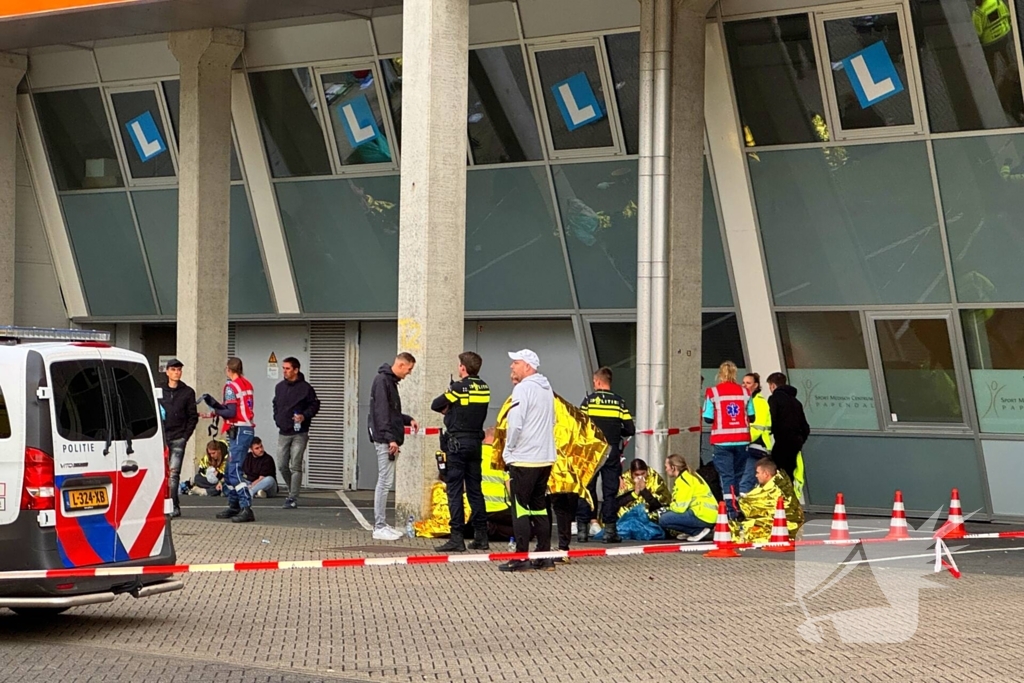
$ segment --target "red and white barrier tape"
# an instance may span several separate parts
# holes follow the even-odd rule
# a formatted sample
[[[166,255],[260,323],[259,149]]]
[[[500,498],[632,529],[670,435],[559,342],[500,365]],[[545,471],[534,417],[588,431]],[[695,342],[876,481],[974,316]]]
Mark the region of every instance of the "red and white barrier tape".
[[[700,432],[702,428],[699,426],[693,426],[686,428],[678,428],[656,429],[639,430],[636,435],[646,435],[669,436],[678,435],[687,432],[695,433],[696,432]]]
[[[435,427],[421,427],[414,429],[411,427],[405,427],[403,432],[407,435],[439,435],[441,432],[441,428]]]
[[[612,548],[588,548],[556,551],[518,553],[480,553],[423,555],[371,558],[341,558],[318,560],[241,562],[229,563],[162,565],[135,567],[106,567],[15,571],[0,572],[0,580],[19,580],[154,575],[193,573],[226,573],[231,572],[358,567],[495,562],[521,560],[629,556],[709,551],[718,547],[713,543],[682,543],[616,547]],[[799,540],[786,543],[733,543],[728,546],[738,550],[761,549],[766,547],[851,546],[862,544],[897,543],[934,540],[934,535],[898,539],[866,538],[843,540]],[[1005,532],[968,534],[961,540],[984,539],[1024,539],[1024,531]]]

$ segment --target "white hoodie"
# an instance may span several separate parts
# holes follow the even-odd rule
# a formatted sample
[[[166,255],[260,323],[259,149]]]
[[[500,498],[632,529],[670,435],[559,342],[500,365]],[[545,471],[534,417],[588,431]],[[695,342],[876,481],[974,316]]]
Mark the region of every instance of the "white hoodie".
[[[524,464],[539,465],[553,464],[556,460],[556,450],[554,437],[555,417],[554,394],[549,382],[546,377],[540,374],[532,374],[520,381],[513,389],[511,406],[508,413],[506,443],[502,457],[507,464],[514,465]]]

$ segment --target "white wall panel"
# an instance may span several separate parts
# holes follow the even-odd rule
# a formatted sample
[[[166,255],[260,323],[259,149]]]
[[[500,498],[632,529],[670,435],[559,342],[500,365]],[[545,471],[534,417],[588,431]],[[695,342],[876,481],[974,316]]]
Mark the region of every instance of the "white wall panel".
[[[103,82],[109,82],[164,77],[177,77],[179,73],[179,65],[169,48],[166,39],[151,42],[107,45],[95,47],[96,60]]]
[[[400,13],[375,16],[372,20],[374,34],[379,54],[390,54],[401,53],[403,37],[402,30],[402,15]]]
[[[30,51],[28,74],[33,89],[74,86],[91,85],[99,82],[95,62],[89,49],[68,48],[60,50],[52,50]]]
[[[515,40],[519,39],[515,4],[511,2],[496,2],[482,5],[470,5],[470,12],[469,41],[471,45]]]
[[[373,55],[368,22],[361,20],[334,22],[272,28],[247,32],[244,58],[248,67],[257,68],[280,65],[325,61]]]
[[[593,31],[639,27],[639,2],[632,0],[560,0],[556,2],[549,0],[519,0],[520,13],[524,34],[528,38],[542,37]]]

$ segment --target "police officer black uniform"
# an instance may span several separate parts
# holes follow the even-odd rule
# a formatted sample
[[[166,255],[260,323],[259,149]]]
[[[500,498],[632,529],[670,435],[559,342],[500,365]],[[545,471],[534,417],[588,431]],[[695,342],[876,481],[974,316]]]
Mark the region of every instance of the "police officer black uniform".
[[[582,403],[581,408],[601,431],[610,447],[607,459],[602,467],[594,476],[588,488],[595,505],[597,504],[597,478],[599,473],[602,481],[602,501],[600,518],[604,524],[604,542],[609,543],[621,542],[616,530],[617,514],[616,500],[622,473],[621,453],[623,439],[635,434],[635,426],[625,400],[611,391],[612,373],[610,368],[602,367],[593,375],[594,392],[589,394]],[[577,513],[578,541],[585,542],[588,538],[588,526],[591,509],[582,501]],[[598,517],[595,509],[593,517]]]
[[[474,538],[469,547],[473,549],[485,549],[489,548],[485,499],[482,492],[481,450],[490,397],[490,387],[478,376],[482,363],[481,357],[472,351],[459,354],[459,380],[452,383],[447,392],[434,399],[431,405],[433,411],[443,413],[447,443],[441,442],[446,455],[446,488],[451,519],[450,526],[450,539],[444,544],[435,548],[439,552],[464,552],[466,548],[462,530],[465,519],[463,496],[464,489],[471,509],[470,523],[474,530]]]

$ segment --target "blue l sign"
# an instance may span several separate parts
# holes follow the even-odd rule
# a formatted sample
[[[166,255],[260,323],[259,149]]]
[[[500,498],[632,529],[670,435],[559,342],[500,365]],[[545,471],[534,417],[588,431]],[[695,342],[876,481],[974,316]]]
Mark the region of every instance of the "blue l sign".
[[[602,107],[594,93],[585,73],[581,72],[555,85],[551,89],[567,128],[571,131],[600,119],[605,115]]]
[[[126,124],[126,128],[141,161],[145,162],[167,151],[167,146],[162,137],[151,113],[147,111]]]
[[[380,134],[366,95],[361,94],[343,105],[338,110],[338,116],[350,145],[354,148],[377,139]]]
[[[865,109],[903,91],[904,87],[883,42],[879,41],[868,47],[847,57],[842,64],[861,106]]]

